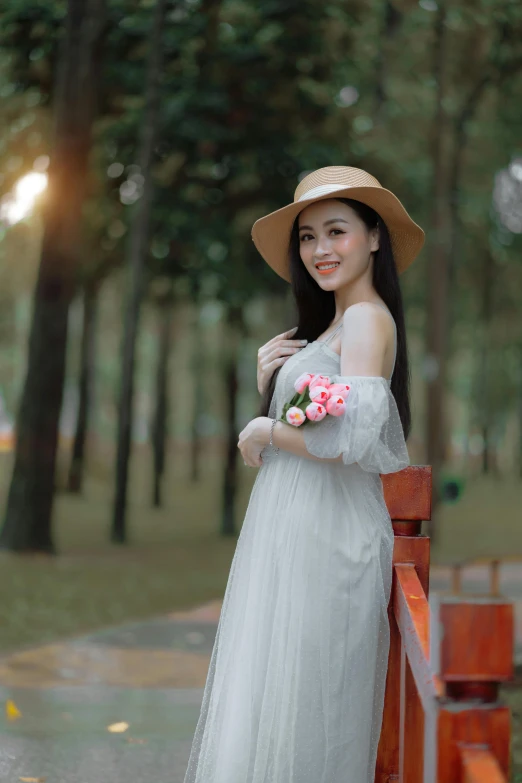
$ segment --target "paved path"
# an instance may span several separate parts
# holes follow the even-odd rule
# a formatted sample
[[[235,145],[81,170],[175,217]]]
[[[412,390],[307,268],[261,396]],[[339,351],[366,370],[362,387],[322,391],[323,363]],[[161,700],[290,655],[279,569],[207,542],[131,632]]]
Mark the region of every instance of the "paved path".
[[[25,778],[44,778],[49,783],[182,783],[197,718],[221,605],[217,601],[191,612],[174,614],[147,622],[113,628],[60,644],[52,644],[16,653],[0,661],[0,698],[4,704],[11,698],[22,716],[11,722],[2,714],[0,738],[0,782],[10,783]],[[124,733],[111,733],[107,727],[122,722],[130,724]]]
[[[3,703],[12,700],[22,714],[10,722],[5,714],[0,717],[0,781],[9,783],[25,779],[44,779],[49,783],[182,783],[197,717],[221,606],[219,601],[185,613],[178,613],[141,623],[112,628],[66,642],[18,652],[0,660],[0,697]],[[522,663],[522,563],[508,563],[501,568],[500,589],[516,601],[517,623],[517,656]],[[464,570],[462,585],[465,592],[487,592],[487,567],[473,567]],[[449,589],[451,571],[436,566],[431,573],[431,591]],[[120,733],[111,733],[107,726],[127,722],[128,728]]]

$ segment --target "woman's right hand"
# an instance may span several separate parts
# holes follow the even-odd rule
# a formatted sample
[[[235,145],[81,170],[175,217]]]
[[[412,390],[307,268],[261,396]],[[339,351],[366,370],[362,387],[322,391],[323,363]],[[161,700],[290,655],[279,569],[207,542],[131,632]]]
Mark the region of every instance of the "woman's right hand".
[[[258,352],[257,373],[257,381],[259,393],[262,394],[267,386],[275,370],[287,361],[289,357],[299,351],[307,344],[307,340],[294,340],[290,339],[292,334],[297,330],[297,326],[287,331],[278,335],[273,338],[260,348]]]

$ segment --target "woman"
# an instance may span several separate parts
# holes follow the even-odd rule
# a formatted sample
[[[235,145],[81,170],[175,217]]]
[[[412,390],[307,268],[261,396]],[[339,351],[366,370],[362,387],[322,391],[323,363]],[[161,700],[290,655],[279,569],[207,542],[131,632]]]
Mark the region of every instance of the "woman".
[[[379,474],[397,471],[410,464],[405,442],[410,426],[406,337],[398,275],[413,261],[423,245],[424,233],[409,217],[399,200],[367,172],[349,167],[327,167],[308,174],[296,189],[293,203],[258,220],[253,227],[253,241],[268,264],[293,287],[299,326],[273,338],[259,350],[258,385],[263,397],[262,415],[250,422],[240,434],[238,444],[246,465],[260,466],[232,562],[185,783],[373,783],[382,715],[389,645],[388,606],[392,572],[393,533]],[[295,391],[294,382],[304,373],[320,374],[349,387],[344,414],[297,428],[278,420]]]

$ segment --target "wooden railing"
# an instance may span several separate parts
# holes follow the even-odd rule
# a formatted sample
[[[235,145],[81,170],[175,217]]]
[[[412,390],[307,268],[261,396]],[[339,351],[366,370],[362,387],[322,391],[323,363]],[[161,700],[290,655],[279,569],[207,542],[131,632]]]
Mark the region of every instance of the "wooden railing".
[[[513,608],[511,602],[499,596],[438,595],[429,601],[429,537],[421,534],[421,521],[431,519],[431,467],[420,466],[381,476],[386,501],[394,529],[393,583],[389,609],[391,640],[383,720],[374,783],[507,783],[510,771],[510,710],[498,700],[499,683],[513,679]]]

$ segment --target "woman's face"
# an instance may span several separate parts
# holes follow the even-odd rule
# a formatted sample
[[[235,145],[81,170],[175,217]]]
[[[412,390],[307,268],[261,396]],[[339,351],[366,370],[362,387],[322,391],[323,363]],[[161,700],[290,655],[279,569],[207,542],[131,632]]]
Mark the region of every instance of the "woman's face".
[[[304,208],[298,216],[300,256],[309,273],[323,290],[335,290],[348,284],[362,276],[369,268],[371,261],[371,254],[379,248],[378,229],[367,230],[366,225],[351,207],[332,198],[315,202]]]

